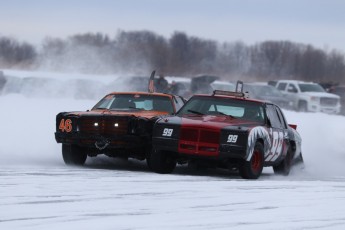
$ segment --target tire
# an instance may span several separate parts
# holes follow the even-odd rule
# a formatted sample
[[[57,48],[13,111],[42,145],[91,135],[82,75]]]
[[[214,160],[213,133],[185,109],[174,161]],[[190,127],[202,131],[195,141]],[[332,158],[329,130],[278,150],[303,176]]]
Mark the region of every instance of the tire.
[[[175,168],[177,163],[175,157],[162,151],[157,151],[153,149],[151,152],[151,156],[147,159],[148,161],[148,165],[151,170],[157,173],[164,174],[172,173]]]
[[[243,160],[240,162],[239,169],[240,176],[245,179],[255,179],[259,178],[262,172],[264,163],[264,149],[263,144],[259,143],[261,142],[256,142],[253,153],[252,157],[251,157],[250,161]]]
[[[307,106],[307,102],[303,101],[300,101],[298,104],[298,111],[301,112],[308,112]]]
[[[86,154],[82,152],[82,150],[79,146],[71,144],[62,144],[62,153],[63,159],[66,165],[83,165],[85,162],[87,158],[87,156]]]
[[[275,166],[273,166],[274,173],[279,175],[283,175],[285,176],[289,175],[291,169],[292,163],[292,158],[293,154],[292,153],[289,149],[285,158],[279,165]]]

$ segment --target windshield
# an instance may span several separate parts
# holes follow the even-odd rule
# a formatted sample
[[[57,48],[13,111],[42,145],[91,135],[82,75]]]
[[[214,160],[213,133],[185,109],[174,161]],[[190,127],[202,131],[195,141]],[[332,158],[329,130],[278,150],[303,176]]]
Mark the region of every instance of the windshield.
[[[230,98],[204,97],[200,96],[193,96],[177,114],[178,116],[187,115],[197,115],[195,116],[211,115],[228,116],[234,118],[244,119],[246,120],[264,122],[265,118],[264,110],[262,104],[257,102],[242,100],[238,100]]]
[[[105,97],[93,107],[93,110],[99,109],[120,110],[137,110],[158,111],[162,111],[170,113],[174,113],[173,105],[169,97],[163,96],[152,95],[130,94],[112,94]]]
[[[320,85],[316,84],[298,84],[300,88],[301,92],[325,92],[325,91]]]

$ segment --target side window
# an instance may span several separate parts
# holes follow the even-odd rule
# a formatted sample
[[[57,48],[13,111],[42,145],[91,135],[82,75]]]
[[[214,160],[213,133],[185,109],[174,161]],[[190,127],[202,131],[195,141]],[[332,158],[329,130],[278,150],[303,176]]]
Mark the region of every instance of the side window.
[[[267,105],[267,115],[270,120],[271,124],[272,127],[275,128],[282,128],[281,125],[280,119],[276,110],[274,106],[272,105]]]
[[[284,91],[286,87],[287,83],[279,83],[277,88],[280,90]]]
[[[288,86],[287,91],[293,93],[297,93],[298,91],[295,85],[294,85],[290,83]]]
[[[180,97],[176,96],[175,99],[175,103],[176,111],[178,111],[184,104],[184,102]]]
[[[287,124],[284,116],[282,112],[279,107],[276,107],[276,110],[281,124],[281,128],[286,129],[287,129]]]

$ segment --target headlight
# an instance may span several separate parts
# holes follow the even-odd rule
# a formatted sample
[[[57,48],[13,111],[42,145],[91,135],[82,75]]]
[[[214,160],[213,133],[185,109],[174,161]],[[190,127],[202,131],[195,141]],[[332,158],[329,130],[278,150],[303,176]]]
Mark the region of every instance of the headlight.
[[[310,100],[314,102],[319,102],[319,97],[311,96]]]

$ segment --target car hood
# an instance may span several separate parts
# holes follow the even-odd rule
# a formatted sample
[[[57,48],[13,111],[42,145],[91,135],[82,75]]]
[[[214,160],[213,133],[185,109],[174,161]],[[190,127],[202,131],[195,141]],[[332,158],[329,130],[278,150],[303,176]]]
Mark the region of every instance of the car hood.
[[[93,110],[89,111],[83,111],[71,112],[67,113],[67,115],[82,116],[93,116],[108,115],[112,115],[117,116],[115,115],[123,116],[127,116],[144,117],[149,119],[156,116],[167,115],[168,113],[169,112],[157,111],[135,110],[128,110],[124,111],[116,110]]]
[[[340,97],[337,95],[331,93],[323,92],[302,92],[306,95],[318,97],[322,97],[335,98],[339,99]]]
[[[162,123],[175,124],[179,124],[183,126],[181,127],[194,127],[210,129],[220,129],[231,126],[244,126],[249,127],[251,126],[262,125],[261,123],[250,121],[248,121],[236,118],[231,118],[230,116],[216,115],[202,115],[204,116],[196,115],[185,115],[181,117],[177,116],[164,118],[161,122]]]

